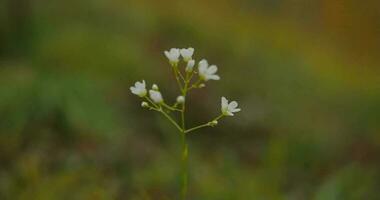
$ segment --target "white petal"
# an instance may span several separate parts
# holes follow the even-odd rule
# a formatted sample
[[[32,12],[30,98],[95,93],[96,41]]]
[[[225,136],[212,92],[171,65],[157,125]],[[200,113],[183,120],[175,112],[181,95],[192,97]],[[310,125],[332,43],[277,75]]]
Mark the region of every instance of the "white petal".
[[[138,91],[135,87],[130,87],[130,90],[133,94],[137,94],[137,90]]]
[[[165,56],[169,59],[170,59],[170,53],[168,51],[164,51]]]
[[[195,60],[189,60],[187,64],[186,69],[188,71],[192,71],[193,68],[195,64]]]
[[[226,109],[228,106],[228,100],[224,97],[222,97],[221,100],[221,105],[222,109]]]
[[[220,77],[217,75],[208,75],[207,79],[208,77],[208,80],[220,80]]]
[[[137,82],[135,84],[136,89],[137,88],[143,88],[144,87],[143,83]]]
[[[230,111],[231,110],[237,108],[238,104],[236,101],[231,101],[233,102],[230,102],[228,107]]]
[[[177,48],[171,48],[170,52],[174,58],[175,57],[178,58],[180,54],[180,50]]]
[[[217,72],[217,68],[218,69],[216,65],[211,65],[207,70],[207,71],[209,74],[213,74]]]
[[[158,91],[153,90],[149,90],[149,94],[151,99],[155,102],[157,103],[161,103],[163,100],[161,93]]]
[[[207,75],[206,70],[207,72],[207,66],[203,65],[199,65],[198,70],[200,75],[202,76],[206,76]]]
[[[186,49],[185,49],[190,56],[192,56],[194,52],[194,48],[190,47]]]
[[[207,60],[204,59],[200,61],[199,63],[199,67],[198,67],[200,71],[202,68],[203,71],[207,70],[208,64]]]
[[[190,49],[182,49],[181,48],[180,53],[182,56],[182,57],[187,58],[191,58],[193,53]]]

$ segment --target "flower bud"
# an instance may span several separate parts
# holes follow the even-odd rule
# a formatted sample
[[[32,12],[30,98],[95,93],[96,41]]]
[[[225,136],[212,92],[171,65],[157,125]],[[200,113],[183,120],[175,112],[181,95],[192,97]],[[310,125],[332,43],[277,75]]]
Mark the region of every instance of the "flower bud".
[[[183,96],[178,96],[176,100],[178,102],[176,103],[183,104],[185,101],[185,97]]]
[[[153,84],[152,87],[153,90],[158,91],[159,89],[157,85],[155,84]]]
[[[144,108],[148,108],[149,106],[150,105],[146,102],[144,100],[141,104],[142,107]]]
[[[201,83],[201,85],[200,83],[198,87],[201,88],[205,87],[206,85],[203,83]]]
[[[212,127],[217,125],[218,123],[218,121],[216,120],[214,120],[208,123],[210,124],[208,125],[212,126]]]
[[[163,102],[163,98],[160,92],[155,90],[149,90],[150,98],[156,103],[161,103]]]
[[[186,72],[192,72],[193,70],[193,68],[195,64],[195,60],[189,60],[187,63],[186,70],[185,68]]]

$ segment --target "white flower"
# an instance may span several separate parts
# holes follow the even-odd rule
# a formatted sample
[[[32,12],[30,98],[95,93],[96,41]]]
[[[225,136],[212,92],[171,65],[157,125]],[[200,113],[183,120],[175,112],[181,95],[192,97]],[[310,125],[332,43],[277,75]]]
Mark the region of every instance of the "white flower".
[[[184,60],[185,61],[187,62],[192,59],[192,56],[194,52],[194,48],[190,48],[192,47],[185,49],[184,48],[180,50],[180,53]]]
[[[195,60],[189,60],[187,63],[186,70],[185,68],[186,72],[192,72],[193,70],[193,68],[195,64]]]
[[[234,116],[234,114],[232,113],[238,112],[242,109],[238,108],[237,109],[238,103],[235,101],[233,101],[229,103],[228,104],[228,100],[224,97],[222,97],[221,100],[221,111],[223,115],[230,116]]]
[[[170,51],[166,51],[164,52],[166,56],[169,60],[170,63],[173,64],[177,64],[179,62],[180,50],[177,48],[171,48]]]
[[[185,97],[183,96],[178,96],[176,100],[178,104],[179,103],[181,104],[185,102]]]
[[[140,97],[144,97],[147,93],[145,81],[144,80],[141,82],[136,82],[134,86],[130,87],[131,92],[134,94],[139,96]]]
[[[159,91],[159,89],[157,85],[155,84],[153,84],[152,87],[153,90]]]
[[[153,90],[149,90],[150,98],[156,103],[162,103],[163,101],[163,99],[161,93],[158,91]]]
[[[200,61],[198,67],[199,74],[201,79],[206,81],[211,80],[220,80],[220,77],[214,73],[218,72],[217,71],[217,66],[215,65],[208,66],[208,64],[207,60],[204,59]]]

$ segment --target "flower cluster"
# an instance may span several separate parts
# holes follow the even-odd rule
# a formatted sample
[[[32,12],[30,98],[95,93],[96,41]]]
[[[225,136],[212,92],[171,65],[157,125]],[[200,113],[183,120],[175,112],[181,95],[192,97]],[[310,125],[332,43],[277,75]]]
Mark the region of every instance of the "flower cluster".
[[[225,97],[221,97],[221,114],[209,122],[190,128],[186,128],[185,111],[188,92],[194,89],[206,87],[206,81],[215,80],[220,80],[220,76],[216,74],[218,70],[217,65],[209,65],[208,61],[204,59],[198,62],[197,68],[195,68],[196,62],[193,58],[194,50],[193,48],[185,48],[181,49],[173,48],[163,53],[168,59],[170,64],[180,91],[180,93],[173,104],[167,104],[159,88],[156,84],[152,85],[151,89],[147,90],[145,81],[137,82],[130,89],[132,93],[146,100],[141,103],[142,107],[159,112],[164,116],[181,132],[182,140],[182,157],[181,159],[183,168],[182,177],[181,200],[186,199],[188,175],[187,169],[188,151],[188,146],[186,140],[187,133],[206,127],[213,127],[217,125],[220,118],[227,116],[234,116],[234,113],[239,112],[238,103],[235,101],[229,102]],[[179,112],[181,117],[179,123],[171,116],[171,112]],[[183,61],[184,67],[178,67]]]
[[[236,101],[229,102],[225,97],[221,97],[221,114],[217,117],[209,122],[186,130],[185,121],[185,104],[188,92],[193,89],[205,87],[206,82],[212,80],[220,80],[220,76],[216,74],[218,70],[217,65],[210,65],[206,59],[203,59],[198,62],[197,69],[194,69],[197,62],[193,59],[194,49],[192,48],[185,48],[181,49],[173,48],[168,51],[163,52],[168,59],[170,64],[180,91],[180,93],[177,97],[175,103],[171,105],[166,103],[160,90],[156,84],[152,85],[151,89],[147,90],[145,81],[137,82],[130,89],[132,93],[146,100],[141,103],[142,107],[157,111],[161,113],[173,123],[181,132],[186,133],[193,131],[197,129],[209,126],[214,126],[218,124],[218,120],[225,116],[234,116],[234,113],[241,111]],[[177,111],[181,113],[181,123],[179,123],[168,114],[173,111]],[[184,63],[184,67],[180,69],[179,65],[181,61]]]

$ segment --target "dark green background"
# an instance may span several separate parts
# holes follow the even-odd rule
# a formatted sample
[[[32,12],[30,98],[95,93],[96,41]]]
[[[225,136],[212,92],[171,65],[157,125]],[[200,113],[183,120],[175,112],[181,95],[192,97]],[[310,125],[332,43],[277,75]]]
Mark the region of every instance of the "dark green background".
[[[195,59],[207,58],[210,63],[218,65],[221,81],[210,81],[204,89],[193,92],[189,98],[189,124],[195,125],[219,114],[221,95],[239,101],[242,111],[235,116],[221,120],[218,126],[195,132],[190,138],[190,172],[189,199],[208,200],[372,200],[380,199],[380,36],[380,1],[338,0],[207,0],[186,1],[152,0],[1,0],[0,5],[0,200],[64,200],[101,199],[160,200],[175,199],[179,186],[178,181],[180,137],[174,128],[158,114],[140,108],[140,99],[130,93],[129,88],[136,80],[145,79],[149,84],[158,83],[166,99],[173,100],[179,94],[163,51],[173,47],[195,47]]]

